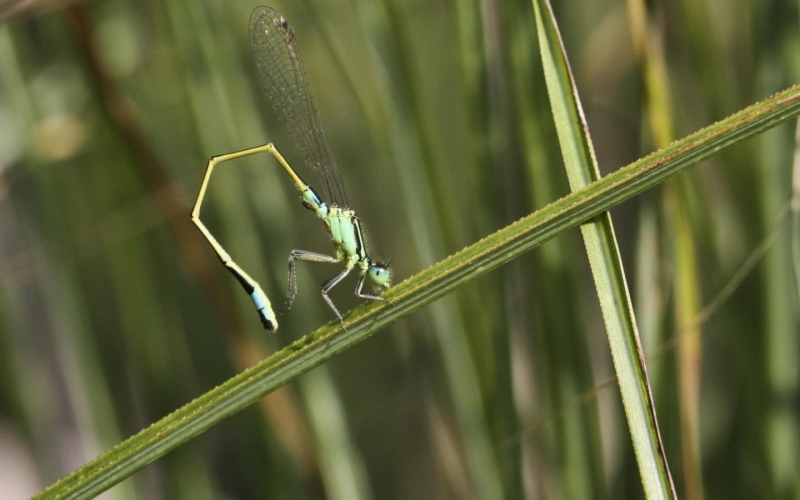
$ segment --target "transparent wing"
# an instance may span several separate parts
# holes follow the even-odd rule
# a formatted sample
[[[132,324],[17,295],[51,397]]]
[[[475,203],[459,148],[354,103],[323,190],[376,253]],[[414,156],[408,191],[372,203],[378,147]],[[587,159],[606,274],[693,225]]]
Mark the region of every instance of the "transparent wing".
[[[341,177],[324,133],[318,111],[299,50],[295,43],[295,34],[281,14],[271,8],[262,6],[253,11],[250,22],[251,44],[261,87],[286,134],[303,157],[305,162],[318,174],[330,202],[340,206],[347,206],[347,201]]]

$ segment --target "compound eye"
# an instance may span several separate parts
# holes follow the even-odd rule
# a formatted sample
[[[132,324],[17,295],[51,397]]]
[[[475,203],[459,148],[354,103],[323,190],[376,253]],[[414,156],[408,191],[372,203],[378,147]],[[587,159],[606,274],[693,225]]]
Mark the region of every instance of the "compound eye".
[[[372,284],[377,287],[388,287],[390,280],[391,276],[391,272],[389,268],[382,264],[377,264],[370,267],[368,273],[369,278]]]

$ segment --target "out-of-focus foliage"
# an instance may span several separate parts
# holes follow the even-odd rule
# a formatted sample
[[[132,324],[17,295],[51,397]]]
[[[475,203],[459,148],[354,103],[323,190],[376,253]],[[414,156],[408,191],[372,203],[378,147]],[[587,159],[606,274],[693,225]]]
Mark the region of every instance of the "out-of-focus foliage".
[[[191,225],[187,216],[209,156],[282,139],[257,86],[246,25],[254,3],[231,1],[114,2],[81,3],[0,26],[0,497],[25,498],[117,443],[332,317],[316,287],[340,268],[300,266],[300,294],[276,336],[263,333],[250,302]],[[619,399],[599,308],[578,232],[571,231],[300,378],[109,491],[114,498],[359,498],[642,497],[641,485]],[[273,3],[294,26],[334,152],[375,257],[389,257],[400,280],[569,192],[542,76],[531,4],[517,1],[326,1]],[[788,498],[799,495],[798,313],[790,213],[794,124],[779,126],[611,212],[632,290],[669,462],[680,496]],[[604,174],[799,80],[797,2],[728,0],[639,2],[569,0],[554,5]],[[215,173],[203,219],[278,305],[286,287],[286,258],[291,248],[330,251],[322,226],[301,207],[291,185],[269,156],[226,164]],[[761,243],[770,243],[763,258],[709,314],[703,313]],[[332,295],[343,311],[357,304],[349,280]],[[301,164],[286,145],[288,160]]]

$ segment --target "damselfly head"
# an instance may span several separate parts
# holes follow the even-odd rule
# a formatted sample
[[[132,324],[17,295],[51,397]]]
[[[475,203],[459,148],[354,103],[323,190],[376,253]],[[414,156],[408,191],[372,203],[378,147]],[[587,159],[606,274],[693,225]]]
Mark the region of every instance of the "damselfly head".
[[[385,262],[378,262],[370,263],[367,274],[371,283],[378,288],[387,288],[390,286],[391,276],[391,271],[389,266],[392,259],[390,259]]]

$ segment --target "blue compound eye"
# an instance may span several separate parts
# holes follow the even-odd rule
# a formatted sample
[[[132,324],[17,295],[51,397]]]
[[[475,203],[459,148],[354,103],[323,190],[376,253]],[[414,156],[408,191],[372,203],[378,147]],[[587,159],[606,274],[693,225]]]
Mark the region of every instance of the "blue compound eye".
[[[368,275],[371,283],[377,287],[389,287],[391,276],[391,271],[388,267],[388,263],[380,263],[371,265],[368,271]]]

